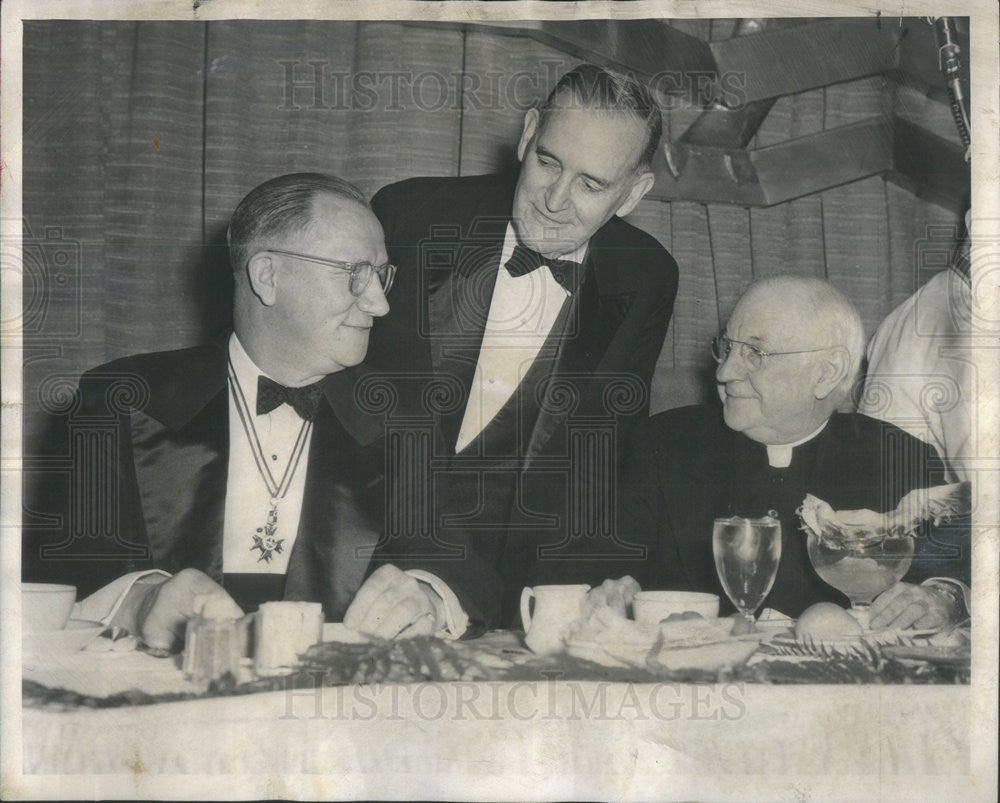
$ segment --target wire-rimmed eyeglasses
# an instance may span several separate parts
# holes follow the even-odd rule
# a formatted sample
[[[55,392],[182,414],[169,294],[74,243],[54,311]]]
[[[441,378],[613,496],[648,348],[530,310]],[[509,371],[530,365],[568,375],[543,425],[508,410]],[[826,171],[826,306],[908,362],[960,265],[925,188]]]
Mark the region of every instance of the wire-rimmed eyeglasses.
[[[356,263],[324,259],[310,255],[281,249],[269,248],[265,252],[280,254],[315,263],[350,273],[349,290],[353,296],[359,297],[367,290],[373,276],[377,276],[383,293],[387,295],[391,289],[397,268],[389,263],[377,266],[365,261]]]
[[[814,353],[826,350],[834,346],[802,350],[784,351],[766,351],[753,344],[732,339],[726,336],[722,335],[712,338],[712,355],[718,364],[724,363],[730,355],[734,344],[741,346],[739,356],[751,369],[756,370],[762,366],[765,357],[781,356],[793,354]]]

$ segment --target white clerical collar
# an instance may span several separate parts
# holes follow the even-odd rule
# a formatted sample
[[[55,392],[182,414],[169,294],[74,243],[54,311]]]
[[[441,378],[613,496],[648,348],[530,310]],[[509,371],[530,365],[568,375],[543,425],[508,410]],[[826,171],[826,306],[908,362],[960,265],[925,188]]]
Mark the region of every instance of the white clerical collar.
[[[500,266],[504,266],[513,254],[514,248],[519,243],[514,229],[512,223],[508,223],[507,227],[500,262]],[[582,264],[589,245],[589,240],[571,252],[557,257],[553,257],[553,259],[568,260]]]
[[[824,429],[828,422],[828,420],[822,423],[818,428],[808,435],[803,438],[791,443],[774,445],[770,444],[766,444],[769,466],[776,468],[785,468],[790,465],[792,458],[793,450],[796,446],[801,445],[813,439]]]

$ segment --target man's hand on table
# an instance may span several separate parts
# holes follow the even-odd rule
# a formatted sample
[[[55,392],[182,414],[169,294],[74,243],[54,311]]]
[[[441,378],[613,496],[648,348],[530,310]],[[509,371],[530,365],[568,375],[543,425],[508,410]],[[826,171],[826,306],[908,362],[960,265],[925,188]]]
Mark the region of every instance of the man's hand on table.
[[[139,579],[129,591],[112,623],[125,629],[142,640],[148,647],[161,650],[173,651],[182,647],[186,622],[198,615],[207,615],[213,618],[240,618],[244,613],[221,586],[201,571],[194,569],[184,569],[172,577],[164,579],[160,576]]]
[[[926,629],[944,627],[957,621],[960,615],[953,600],[931,587],[900,582],[876,598],[869,608],[870,627],[874,629],[893,628],[901,629],[906,628]]]
[[[363,584],[345,614],[343,622],[347,627],[369,635],[387,639],[402,638],[434,634],[443,626],[445,617],[443,601],[430,587],[391,565],[384,565],[375,571]]]

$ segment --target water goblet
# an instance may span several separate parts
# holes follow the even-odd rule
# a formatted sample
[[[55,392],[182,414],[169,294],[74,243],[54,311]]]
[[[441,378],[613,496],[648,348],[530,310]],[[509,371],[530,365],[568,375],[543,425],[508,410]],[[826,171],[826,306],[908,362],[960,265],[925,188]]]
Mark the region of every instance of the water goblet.
[[[756,519],[738,517],[718,518],[714,520],[713,533],[713,552],[718,576],[727,595],[742,616],[754,627],[754,616],[773,586],[781,556],[781,527],[775,514]]]

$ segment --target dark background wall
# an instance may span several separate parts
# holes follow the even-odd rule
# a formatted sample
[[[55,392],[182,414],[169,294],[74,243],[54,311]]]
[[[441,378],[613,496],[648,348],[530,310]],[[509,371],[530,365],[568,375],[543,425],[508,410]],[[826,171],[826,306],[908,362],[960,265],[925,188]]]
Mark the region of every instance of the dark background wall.
[[[82,370],[124,354],[192,345],[228,325],[229,280],[223,244],[227,218],[240,198],[256,184],[281,172],[326,170],[352,180],[370,194],[389,182],[411,176],[486,173],[510,161],[525,109],[545,95],[557,76],[580,61],[514,31],[467,30],[388,22],[45,22],[25,22],[23,134],[25,434],[29,455],[40,424],[39,401],[72,387]],[[681,268],[680,292],[654,380],[653,411],[702,399],[711,391],[709,341],[751,279],[790,271],[828,277],[857,303],[870,334],[884,316],[929,276],[917,256],[928,239],[947,241],[957,215],[875,177],[767,209],[644,200],[630,220],[654,235],[673,253]],[[947,108],[919,91],[876,76],[782,98],[772,110],[751,147],[771,144],[891,111],[957,143]],[[733,21],[671,21],[671,25],[707,40],[731,35]],[[664,114],[667,137],[678,138],[700,110],[675,104]]]

